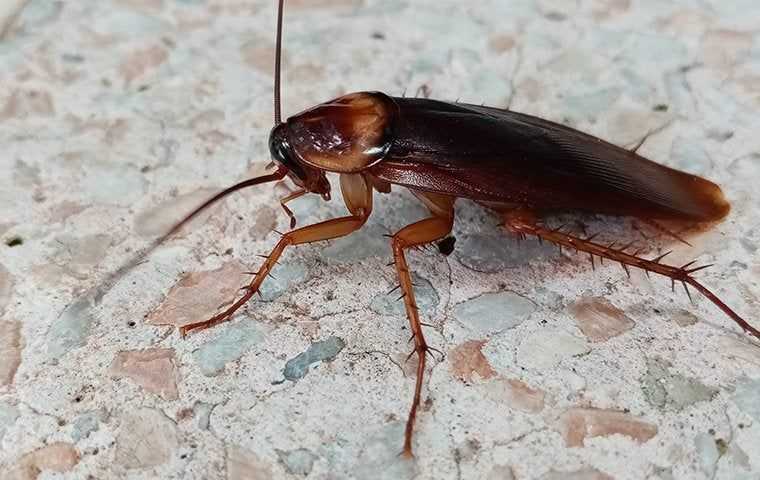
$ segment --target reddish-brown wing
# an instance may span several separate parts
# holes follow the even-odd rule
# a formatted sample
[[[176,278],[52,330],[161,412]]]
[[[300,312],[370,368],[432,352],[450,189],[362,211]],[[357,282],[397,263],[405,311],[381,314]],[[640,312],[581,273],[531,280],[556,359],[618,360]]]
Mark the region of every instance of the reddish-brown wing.
[[[632,152],[568,127],[532,116],[495,108],[430,100],[393,97],[399,109],[392,128],[394,140],[384,160],[371,168],[371,173],[383,180],[421,190],[454,195],[488,203],[511,204],[537,210],[581,210],[589,212],[678,220],[713,221],[725,216],[730,208],[719,187],[708,180],[655,163]]]

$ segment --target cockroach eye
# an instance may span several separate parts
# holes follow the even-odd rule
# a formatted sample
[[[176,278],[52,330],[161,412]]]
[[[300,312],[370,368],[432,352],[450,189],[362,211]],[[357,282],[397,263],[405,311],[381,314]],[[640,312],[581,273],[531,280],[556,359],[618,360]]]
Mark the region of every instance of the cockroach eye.
[[[282,123],[275,126],[270,133],[269,142],[270,153],[273,160],[287,169],[289,175],[297,183],[304,185],[306,178],[306,173],[303,168],[294,158],[292,152],[292,148],[288,142],[287,137],[287,125]]]

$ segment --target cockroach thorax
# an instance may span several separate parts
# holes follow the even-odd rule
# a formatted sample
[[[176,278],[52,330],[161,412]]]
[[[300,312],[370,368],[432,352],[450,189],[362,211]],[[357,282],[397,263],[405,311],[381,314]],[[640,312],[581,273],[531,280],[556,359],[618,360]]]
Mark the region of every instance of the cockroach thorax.
[[[393,121],[397,110],[395,102],[385,94],[374,92],[360,92],[346,95],[322,104],[287,119],[287,140],[298,160],[302,163],[321,170],[342,173],[355,173],[370,167],[382,160],[390,147]]]

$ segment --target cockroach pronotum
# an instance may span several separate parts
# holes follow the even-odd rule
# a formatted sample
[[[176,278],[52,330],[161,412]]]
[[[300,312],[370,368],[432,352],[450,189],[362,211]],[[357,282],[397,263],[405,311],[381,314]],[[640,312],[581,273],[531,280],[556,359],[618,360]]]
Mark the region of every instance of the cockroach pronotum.
[[[278,8],[274,76],[274,125],[269,138],[273,172],[226,188],[190,213],[160,240],[167,238],[207,207],[236,190],[289,178],[299,189],[279,201],[291,220],[291,231],[283,234],[239,299],[210,319],[181,327],[181,335],[225,322],[256,293],[286,247],[343,237],[361,228],[372,212],[373,192],[390,193],[392,184],[407,188],[429,209],[430,217],[404,227],[390,237],[395,267],[411,331],[418,362],[414,395],[406,424],[403,455],[412,456],[413,427],[420,402],[427,355],[432,349],[425,339],[405,254],[406,250],[444,240],[452,230],[456,198],[471,199],[499,215],[507,229],[520,236],[530,236],[579,252],[620,263],[626,271],[631,266],[667,277],[674,283],[693,287],[724,312],[746,332],[760,339],[760,333],[693,276],[708,265],[673,266],[663,263],[664,254],[649,260],[632,251],[595,242],[593,236],[583,236],[547,227],[539,220],[551,212],[565,211],[635,217],[649,223],[662,220],[704,225],[720,221],[731,209],[719,186],[708,180],[652,162],[637,153],[638,148],[628,150],[563,125],[510,110],[423,98],[394,97],[378,92],[351,93],[319,105],[282,121],[280,100],[283,0],[279,0]],[[350,215],[294,229],[296,220],[285,204],[304,194],[317,194],[329,200],[331,189],[326,173],[338,173],[342,197]]]

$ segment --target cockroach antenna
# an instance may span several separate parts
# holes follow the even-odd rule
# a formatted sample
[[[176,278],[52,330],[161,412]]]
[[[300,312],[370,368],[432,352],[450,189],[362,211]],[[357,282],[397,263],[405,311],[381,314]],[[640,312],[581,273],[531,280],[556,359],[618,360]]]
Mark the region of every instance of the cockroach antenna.
[[[283,11],[283,6],[284,0],[279,0],[278,5],[277,25],[274,74],[274,122],[275,126],[281,124],[281,61],[282,39]]]

